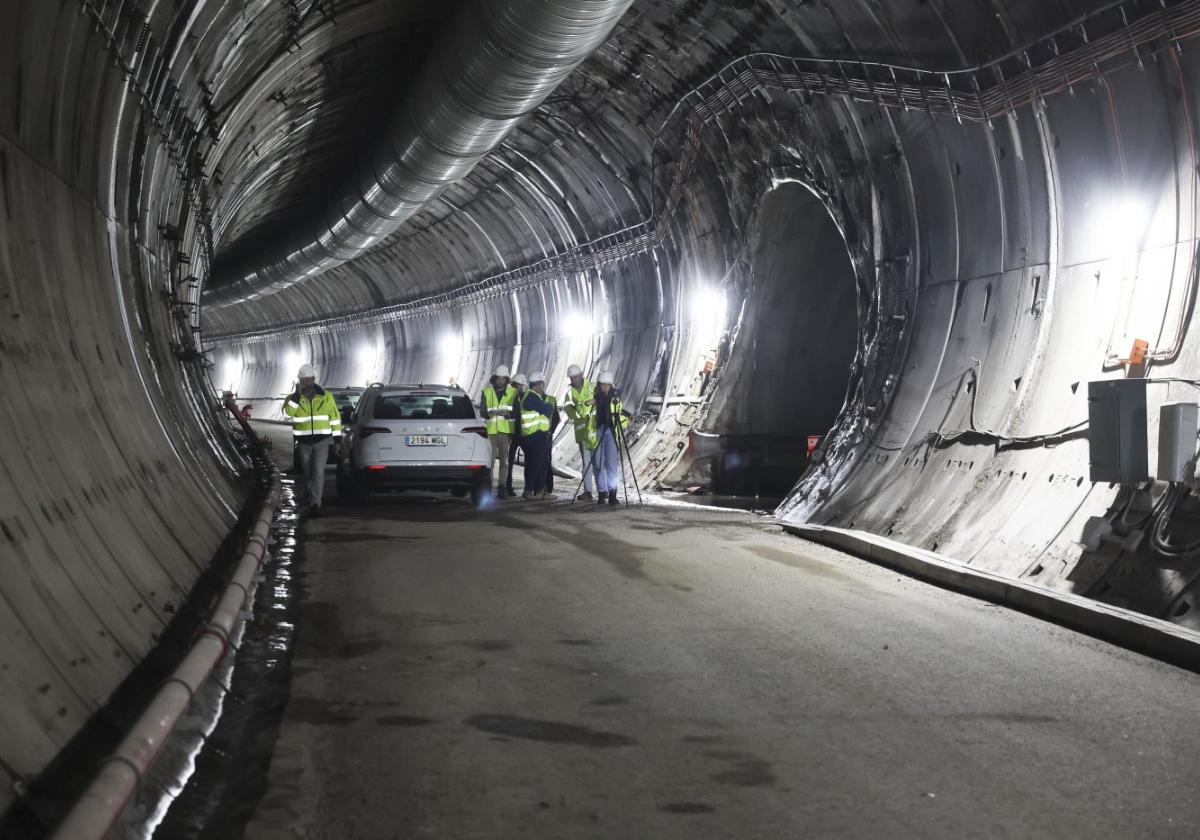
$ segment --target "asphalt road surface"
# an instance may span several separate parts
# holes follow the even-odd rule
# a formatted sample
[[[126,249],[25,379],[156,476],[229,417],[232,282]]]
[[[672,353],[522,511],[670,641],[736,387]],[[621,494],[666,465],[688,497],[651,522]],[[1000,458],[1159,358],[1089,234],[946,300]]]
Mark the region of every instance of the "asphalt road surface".
[[[251,840],[349,838],[1196,837],[1200,831],[1200,677],[1017,613],[925,585],[827,548],[789,537],[764,517],[688,506],[632,508],[508,501],[482,513],[450,497],[377,497],[361,507],[328,506],[325,517],[304,525],[303,587],[292,690],[263,798],[246,833]]]

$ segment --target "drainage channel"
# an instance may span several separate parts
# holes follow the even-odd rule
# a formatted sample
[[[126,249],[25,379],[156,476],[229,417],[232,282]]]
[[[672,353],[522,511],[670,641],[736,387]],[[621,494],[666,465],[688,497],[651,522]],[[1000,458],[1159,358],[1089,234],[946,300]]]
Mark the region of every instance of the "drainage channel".
[[[260,482],[258,490],[247,489],[251,495],[236,524],[215,554],[211,565],[200,574],[189,593],[175,606],[173,618],[159,636],[155,646],[37,778],[19,788],[17,801],[0,816],[0,836],[9,840],[42,840],[50,835],[95,778],[99,767],[117,748],[164,683],[187,654],[244,551],[246,537],[269,496],[268,482]],[[197,749],[192,743],[202,736],[206,711],[220,706],[198,693],[187,715],[164,749],[154,772],[147,775],[119,823],[109,833],[110,838],[148,837],[147,825],[170,797],[170,786],[162,779],[171,772],[178,778]]]
[[[265,792],[267,773],[290,690],[292,653],[298,607],[298,568],[303,557],[298,541],[297,487],[293,480],[285,477],[282,482],[279,508],[270,536],[271,561],[263,568],[263,578],[255,592],[252,616],[245,624],[227,679],[222,675],[217,713],[195,756],[194,769],[183,782],[167,788],[169,804],[157,825],[144,825],[140,836],[179,840],[234,840],[243,836],[246,824]]]

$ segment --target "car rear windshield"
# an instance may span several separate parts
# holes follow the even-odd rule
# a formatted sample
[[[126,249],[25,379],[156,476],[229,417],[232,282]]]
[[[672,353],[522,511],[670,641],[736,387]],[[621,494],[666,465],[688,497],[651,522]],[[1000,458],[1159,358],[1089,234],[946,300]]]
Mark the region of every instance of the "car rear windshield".
[[[464,395],[455,395],[430,393],[382,395],[378,400],[374,410],[375,419],[384,420],[429,419],[444,419],[463,420],[475,418],[475,413],[469,398]]]

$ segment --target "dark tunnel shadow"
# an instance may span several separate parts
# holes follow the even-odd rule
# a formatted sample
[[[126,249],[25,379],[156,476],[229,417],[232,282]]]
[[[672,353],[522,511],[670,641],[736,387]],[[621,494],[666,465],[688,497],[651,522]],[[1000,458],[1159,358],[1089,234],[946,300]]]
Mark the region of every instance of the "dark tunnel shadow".
[[[825,438],[845,405],[859,337],[857,282],[846,242],[828,209],[814,193],[799,182],[784,182],[764,195],[748,237],[753,269],[748,286],[737,291],[746,300],[740,326],[702,431],[718,437],[707,443],[712,452],[697,454],[708,459],[713,492],[730,496],[785,497],[809,465],[810,437]]]
[[[1098,551],[1081,550],[1065,577],[1075,594],[1193,628],[1200,628],[1200,612],[1194,599],[1187,594],[1200,577],[1200,564],[1195,556],[1165,556],[1153,548],[1149,535],[1157,520],[1153,494],[1138,488],[1132,500],[1123,492],[1117,493],[1104,515],[1113,527],[1112,536],[1101,543]],[[1190,495],[1167,517],[1166,536],[1171,543],[1184,544],[1200,540],[1200,499]],[[1036,577],[1046,571],[1040,562],[1026,572],[1026,577]]]

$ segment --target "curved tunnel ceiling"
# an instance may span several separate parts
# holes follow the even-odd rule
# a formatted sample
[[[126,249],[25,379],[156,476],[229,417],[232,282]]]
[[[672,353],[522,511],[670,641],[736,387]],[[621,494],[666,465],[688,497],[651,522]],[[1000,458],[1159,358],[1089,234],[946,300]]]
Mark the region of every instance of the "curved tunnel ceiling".
[[[123,3],[100,0],[0,4],[0,96],[0,381],[15,442],[0,449],[0,596],[0,699],[10,711],[0,729],[0,808],[66,744],[151,648],[233,523],[251,483],[212,403],[211,385],[265,398],[287,389],[299,360],[313,360],[327,382],[439,377],[477,388],[496,363],[545,369],[558,382],[574,360],[613,368],[633,405],[663,405],[641,428],[636,453],[646,477],[668,481],[684,439],[723,388],[721,340],[738,347],[790,323],[743,317],[761,286],[752,239],[773,189],[797,183],[821,201],[849,257],[856,292],[857,338],[840,416],[779,515],[876,531],[1007,574],[1200,626],[1197,572],[1140,551],[1083,553],[1076,542],[1085,521],[1131,501],[1122,489],[1088,481],[1086,382],[1116,376],[1134,338],[1150,343],[1150,376],[1199,378],[1200,346],[1195,340],[1199,3],[1194,0],[843,0],[637,1],[604,44],[482,162],[370,253],[271,296],[209,311],[196,305],[215,261],[252,255],[327,204],[399,100],[457,3],[330,0]],[[806,261],[792,281],[809,289],[823,275]],[[1194,396],[1163,383],[1151,405]],[[805,388],[803,368],[779,387]]]
[[[637,224],[650,216],[652,195],[662,193],[668,185],[652,183],[649,151],[652,145],[668,160],[683,153],[670,125],[663,143],[654,142],[667,114],[686,115],[692,103],[680,101],[734,59],[754,53],[853,60],[824,70],[828,76],[864,75],[858,59],[937,69],[966,67],[1005,55],[1090,12],[1099,4],[1084,2],[1026,9],[1005,5],[1003,11],[966,11],[953,4],[898,4],[914,8],[875,9],[876,4],[839,4],[837,10],[814,4],[788,11],[790,4],[638,3],[607,44],[472,175],[365,258],[326,274],[319,280],[285,292],[280,300],[209,313],[208,331],[217,335],[362,311],[376,289],[388,303],[411,300],[506,271]],[[846,108],[843,101],[825,101],[818,84],[808,90],[808,111],[839,113]],[[967,92],[979,77],[953,80]],[[923,82],[930,87],[946,84],[933,73]],[[1064,48],[1080,36],[1060,33]],[[990,87],[997,77],[990,71],[981,82]]]

